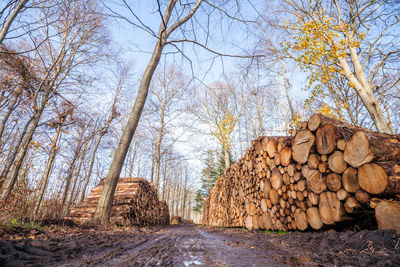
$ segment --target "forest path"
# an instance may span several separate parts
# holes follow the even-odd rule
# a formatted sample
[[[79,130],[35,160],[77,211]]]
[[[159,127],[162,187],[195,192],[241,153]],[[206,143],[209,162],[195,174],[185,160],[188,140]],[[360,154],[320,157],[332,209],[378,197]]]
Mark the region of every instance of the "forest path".
[[[137,228],[85,229],[73,227],[51,232],[36,233],[32,239],[32,233],[26,233],[22,237],[18,234],[8,235],[0,241],[0,266],[336,266],[400,266],[400,236],[393,231],[383,230],[352,232],[340,232],[330,231],[307,233],[294,232],[281,235],[274,233],[266,233],[259,231],[249,231],[186,224],[184,225],[147,227]]]
[[[91,265],[118,266],[273,266],[282,265],[281,258],[283,256],[281,247],[277,248],[270,242],[265,239],[261,247],[255,247],[254,239],[243,238],[242,234],[246,232],[234,229],[210,228],[188,224],[165,227],[154,233],[149,233],[146,239],[141,242],[137,242],[137,238],[132,239],[128,238],[121,244],[115,244],[115,247],[110,247],[96,255],[88,256],[84,264]],[[67,262],[60,266],[77,266],[83,264],[80,258],[72,262]]]

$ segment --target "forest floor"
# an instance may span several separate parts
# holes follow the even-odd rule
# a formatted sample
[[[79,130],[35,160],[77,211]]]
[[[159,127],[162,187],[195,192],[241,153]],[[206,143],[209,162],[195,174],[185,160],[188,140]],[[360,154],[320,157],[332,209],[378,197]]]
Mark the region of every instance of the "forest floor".
[[[393,231],[387,230],[382,230],[350,232],[341,232],[331,231],[302,233],[298,232],[281,233],[210,227],[188,224],[183,225],[146,227],[112,228],[102,228],[67,226],[62,227],[31,229],[16,227],[0,228],[0,266],[161,266],[400,266],[400,236]]]

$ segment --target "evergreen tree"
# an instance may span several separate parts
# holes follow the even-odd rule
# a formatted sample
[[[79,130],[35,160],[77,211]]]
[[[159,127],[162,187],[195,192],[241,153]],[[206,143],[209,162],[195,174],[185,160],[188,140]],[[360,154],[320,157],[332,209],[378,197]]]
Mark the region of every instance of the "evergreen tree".
[[[218,153],[212,150],[207,150],[207,156],[205,164],[206,165],[201,174],[201,187],[197,191],[196,197],[195,202],[196,200],[196,205],[194,209],[196,211],[201,211],[203,207],[204,201],[208,196],[211,190],[214,186],[219,177],[224,173],[225,169],[225,164],[224,151],[222,150]],[[232,154],[229,154],[230,163],[233,164]]]

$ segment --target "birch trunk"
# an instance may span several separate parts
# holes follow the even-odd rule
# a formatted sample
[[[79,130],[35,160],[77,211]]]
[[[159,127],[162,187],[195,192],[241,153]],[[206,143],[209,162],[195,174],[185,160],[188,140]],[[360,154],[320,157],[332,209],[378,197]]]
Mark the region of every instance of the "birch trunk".
[[[224,148],[224,152],[225,166],[225,170],[229,169],[230,167],[230,161],[229,148],[225,147]]]
[[[351,60],[354,66],[355,74],[352,72],[350,67],[347,61],[343,58],[339,58],[339,63],[346,77],[354,86],[354,87],[371,117],[378,132],[387,133],[391,134],[393,131],[391,124],[385,117],[377,100],[373,92],[372,87],[368,80],[366,78],[364,73],[355,48],[350,47]]]

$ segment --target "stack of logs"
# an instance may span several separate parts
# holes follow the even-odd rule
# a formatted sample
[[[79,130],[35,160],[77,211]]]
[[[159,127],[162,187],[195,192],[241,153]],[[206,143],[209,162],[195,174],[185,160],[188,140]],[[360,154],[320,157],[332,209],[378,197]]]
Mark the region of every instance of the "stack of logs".
[[[135,225],[140,226],[160,224],[169,225],[169,212],[167,204],[163,201],[159,201],[156,191],[153,185],[143,178],[119,178],[114,196],[112,209],[110,217],[110,222],[114,224],[126,226]],[[90,222],[94,213],[102,191],[105,179],[102,179],[97,187],[93,188],[89,196],[78,206],[71,208],[69,218],[79,223],[85,223]]]
[[[372,211],[371,207],[376,207],[380,200],[386,198],[398,200],[400,189],[400,136],[373,132],[314,113],[307,122],[302,122],[298,128],[292,131],[292,137],[261,137],[254,141],[244,156],[221,176],[210,193],[204,204],[203,224],[216,226],[235,227],[245,227],[249,229],[292,230],[320,229],[325,225],[334,225],[338,222],[350,219],[360,215],[360,212]]]

